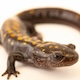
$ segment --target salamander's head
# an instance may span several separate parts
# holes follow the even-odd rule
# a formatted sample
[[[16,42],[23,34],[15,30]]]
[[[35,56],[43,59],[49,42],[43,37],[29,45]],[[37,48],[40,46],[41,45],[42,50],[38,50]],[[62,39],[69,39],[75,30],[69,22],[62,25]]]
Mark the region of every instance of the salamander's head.
[[[75,50],[75,46],[72,44],[68,44],[70,45],[65,45],[65,50],[57,51],[53,52],[53,54],[49,57],[48,58],[49,61],[48,62],[50,66],[59,67],[65,66],[69,66],[75,64],[78,60],[78,55],[76,51]]]
[[[44,67],[56,67],[69,66],[75,64],[78,60],[78,55],[76,51],[75,50],[75,45],[71,44],[65,45],[60,45],[62,44],[55,45],[51,44],[52,47],[53,45],[53,49],[49,49],[47,48],[51,45],[49,44],[47,45],[46,45],[44,53],[38,48],[36,48],[34,52],[36,52],[34,54],[36,55],[35,60],[35,64],[37,64],[37,66],[41,67],[39,66]]]

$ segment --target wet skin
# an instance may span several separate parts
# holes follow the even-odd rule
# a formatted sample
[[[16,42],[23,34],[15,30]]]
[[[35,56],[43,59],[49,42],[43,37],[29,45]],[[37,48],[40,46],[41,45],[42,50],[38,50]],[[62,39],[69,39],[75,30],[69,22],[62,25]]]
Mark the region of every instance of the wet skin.
[[[71,23],[77,24],[79,25],[77,21],[78,21],[76,17],[74,21],[73,18],[75,17],[71,17],[67,18],[67,14],[71,14],[72,13],[72,15],[76,16],[78,14],[69,11],[61,9],[54,9],[56,8],[51,9],[47,8],[49,9],[38,9],[26,11],[19,14],[14,18],[9,19],[6,21],[4,23],[1,30],[0,39],[2,41],[0,41],[3,46],[9,54],[7,62],[7,70],[1,75],[4,76],[5,74],[9,74],[8,75],[7,79],[9,79],[12,74],[16,76],[17,78],[17,74],[19,74],[18,70],[17,72],[15,66],[15,61],[19,61],[26,64],[30,63],[31,64],[37,67],[42,68],[49,68],[60,67],[69,66],[75,64],[78,60],[78,54],[75,50],[75,48],[76,48],[74,44],[62,44],[54,42],[46,41],[45,43],[42,39],[42,36],[35,30],[34,25],[34,24],[46,22],[54,22],[54,19],[56,22],[58,17],[61,22],[61,19],[63,23],[64,19],[66,23],[67,22],[69,21]],[[59,17],[61,14],[60,10],[61,11],[63,12],[62,17]],[[54,11],[56,13],[54,14],[52,14]],[[54,17],[53,19],[54,15],[56,16],[55,18]],[[63,15],[65,14],[66,16]]]

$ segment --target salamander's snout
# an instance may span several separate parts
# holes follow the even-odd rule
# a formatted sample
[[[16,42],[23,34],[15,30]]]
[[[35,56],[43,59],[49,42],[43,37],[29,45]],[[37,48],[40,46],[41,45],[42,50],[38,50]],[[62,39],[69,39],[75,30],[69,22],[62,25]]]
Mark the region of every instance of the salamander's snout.
[[[74,64],[78,61],[79,57],[78,53],[75,51],[76,47],[74,44],[69,44],[65,46],[69,47],[66,49],[69,51],[65,51],[65,58],[64,63],[65,61],[65,66],[73,65]]]
[[[65,62],[65,66],[69,66],[74,64],[78,61],[79,57],[78,53],[74,51],[74,53],[72,54],[66,55],[66,57],[64,61]]]

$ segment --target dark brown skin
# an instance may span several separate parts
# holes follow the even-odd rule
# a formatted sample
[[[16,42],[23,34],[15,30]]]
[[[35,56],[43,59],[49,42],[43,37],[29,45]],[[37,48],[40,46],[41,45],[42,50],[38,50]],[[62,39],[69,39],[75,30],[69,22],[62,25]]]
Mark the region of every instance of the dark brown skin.
[[[69,66],[75,64],[78,60],[78,54],[75,50],[75,48],[76,48],[74,44],[67,44],[67,45],[54,42],[44,42],[42,39],[41,35],[35,30],[34,25],[40,23],[50,23],[57,22],[57,21],[62,23],[63,22],[76,25],[80,25],[79,20],[79,15],[77,13],[62,9],[56,8],[47,8],[43,9],[38,9],[26,11],[19,14],[14,18],[10,19],[9,19],[6,21],[4,23],[2,27],[1,32],[0,41],[3,46],[9,54],[7,62],[7,70],[1,75],[4,76],[5,74],[9,74],[8,75],[7,79],[9,79],[12,74],[16,76],[17,78],[17,74],[19,74],[18,70],[17,72],[15,66],[15,61],[19,61],[25,63],[25,64],[29,63],[36,66],[40,68],[47,68],[60,67]],[[77,19],[76,17],[77,15]],[[68,17],[69,16],[71,17]]]

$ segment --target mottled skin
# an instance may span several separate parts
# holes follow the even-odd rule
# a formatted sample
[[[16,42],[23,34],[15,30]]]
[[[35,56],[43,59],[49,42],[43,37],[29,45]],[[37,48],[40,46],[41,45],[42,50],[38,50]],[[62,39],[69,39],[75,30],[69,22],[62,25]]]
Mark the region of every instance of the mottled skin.
[[[4,23],[1,30],[1,35],[0,40],[1,38],[1,43],[9,54],[7,62],[7,70],[3,74],[2,76],[6,74],[8,74],[8,79],[10,78],[11,74],[15,75],[17,78],[17,74],[20,74],[18,73],[20,72],[16,71],[15,66],[15,61],[18,61],[28,64],[28,63],[38,67],[41,68],[50,68],[57,67],[68,66],[72,65],[78,61],[78,55],[76,51],[75,50],[75,45],[73,44],[68,44],[68,45],[52,42],[48,41],[50,42],[44,42],[42,39],[41,35],[35,31],[33,23],[34,24],[44,22],[45,22],[46,19],[46,22],[53,20],[52,19],[51,15],[52,17],[51,11],[52,13],[55,9],[41,9],[37,10],[39,9],[35,10],[26,11],[24,15],[24,12],[17,15],[18,17],[13,18],[6,21]],[[56,9],[59,13],[59,11],[63,9]],[[39,10],[43,12],[41,12],[39,13]],[[66,12],[64,10],[62,11],[65,12],[66,15]],[[47,13],[46,10],[49,10]],[[68,10],[67,14],[69,12]],[[60,18],[63,19],[63,17]],[[66,19],[65,16],[64,19]],[[37,11],[38,11],[38,12],[34,12]],[[49,13],[50,10],[50,15]],[[36,17],[35,15],[36,13]],[[28,15],[27,14],[28,12]],[[33,15],[35,16],[32,16]],[[28,17],[28,20],[27,18]]]

